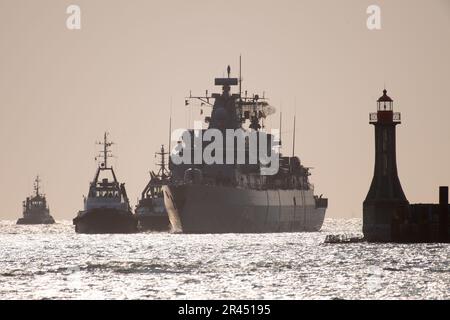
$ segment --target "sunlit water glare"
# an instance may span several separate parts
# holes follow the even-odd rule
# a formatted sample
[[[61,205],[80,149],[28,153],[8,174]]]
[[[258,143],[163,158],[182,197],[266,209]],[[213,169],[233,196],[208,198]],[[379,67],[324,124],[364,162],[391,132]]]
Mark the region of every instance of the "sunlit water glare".
[[[0,221],[0,299],[283,299],[450,299],[450,283],[449,244],[323,244],[326,234],[346,233],[358,235],[362,232],[360,219],[342,220],[327,219],[321,232],[315,233],[191,235],[160,233],[144,233],[129,235],[78,235],[69,221],[63,221],[51,226],[18,226],[12,221]]]

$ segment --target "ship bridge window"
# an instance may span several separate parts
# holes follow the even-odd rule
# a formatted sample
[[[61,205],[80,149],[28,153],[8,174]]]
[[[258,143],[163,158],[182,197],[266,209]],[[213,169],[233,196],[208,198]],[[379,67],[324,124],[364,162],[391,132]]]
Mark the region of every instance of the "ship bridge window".
[[[96,196],[99,197],[105,197],[107,196],[107,192],[103,191],[97,191]]]

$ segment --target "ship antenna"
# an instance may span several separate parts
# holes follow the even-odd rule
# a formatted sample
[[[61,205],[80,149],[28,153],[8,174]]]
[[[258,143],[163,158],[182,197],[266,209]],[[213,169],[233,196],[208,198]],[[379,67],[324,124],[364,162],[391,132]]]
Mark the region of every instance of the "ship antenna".
[[[104,150],[104,165],[106,169],[107,167],[107,151],[108,151],[107,149],[108,145],[107,138],[107,134],[105,131],[104,136],[104,144],[103,142]]]
[[[242,91],[242,61],[241,57],[242,57],[240,54],[239,59],[239,95],[241,101],[242,99],[241,100]]]
[[[282,130],[281,132],[282,128],[282,111],[280,110],[279,128],[280,134],[279,132],[280,137],[279,135],[279,139],[280,149],[282,146]]]
[[[162,145],[161,148],[161,170],[162,175],[164,175],[165,167],[165,154],[164,145]]]
[[[293,134],[293,140],[292,153],[292,157],[296,156],[295,155],[295,138],[296,122],[296,115],[294,115],[294,119]]]
[[[168,141],[169,139],[168,143],[169,149],[168,148],[169,152],[168,150],[169,154],[171,151],[171,135],[172,119],[172,96],[170,99],[170,108],[169,125],[169,132]]]
[[[293,127],[293,138],[292,153],[292,157],[296,156],[295,155],[295,139],[296,123],[296,100],[295,98],[294,105],[294,117],[293,122],[294,120]]]

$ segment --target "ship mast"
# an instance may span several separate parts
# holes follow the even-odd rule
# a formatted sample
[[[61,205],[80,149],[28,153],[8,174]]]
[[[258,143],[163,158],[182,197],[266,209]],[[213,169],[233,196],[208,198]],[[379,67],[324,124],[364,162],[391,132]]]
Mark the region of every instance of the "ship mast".
[[[280,137],[279,139],[280,149],[282,146],[282,113],[280,110],[279,126]],[[281,149],[280,152],[281,154]]]
[[[239,94],[240,102],[242,102],[242,61],[241,57],[242,57],[240,54],[239,59]]]
[[[109,135],[106,131],[104,134],[104,141],[102,142],[97,142],[98,145],[102,145],[104,150],[100,151],[100,155],[97,157],[101,157],[103,158],[103,162],[101,163],[101,167],[104,168],[108,168],[107,163],[108,158],[113,157],[113,156],[110,150],[109,149],[114,143],[110,141],[108,141],[108,135]]]
[[[169,152],[171,152],[171,139],[172,123],[172,98],[171,96],[170,103],[170,109],[169,126],[169,131],[168,140]]]
[[[296,122],[296,115],[294,115],[293,124],[293,136],[292,153],[292,157],[296,156],[295,155],[295,138]]]
[[[261,98],[257,93],[249,97],[246,90],[244,95],[242,95],[242,59],[240,55],[239,60],[239,73],[238,78],[231,78],[231,68],[228,64],[226,78],[215,78],[215,86],[222,86],[222,94],[216,94],[208,95],[208,89],[205,96],[193,96],[191,92],[188,97],[185,98],[185,105],[189,107],[191,100],[200,100],[201,106],[206,105],[215,108],[217,104],[210,102],[210,99],[216,99],[222,97],[235,100],[236,115],[237,119],[231,119],[235,117],[230,110],[225,111],[230,113],[230,121],[227,125],[236,128],[240,127],[246,120],[250,120],[250,124],[249,128],[257,130],[261,129],[260,120],[266,118],[267,107],[269,106],[264,93]],[[239,94],[231,94],[230,91],[232,86],[238,86]],[[204,118],[209,124],[214,123],[212,116]],[[222,100],[216,108],[224,108]],[[235,120],[236,124],[231,122]]]
[[[163,180],[169,177],[169,173],[167,169],[166,170],[166,165],[165,156],[169,154],[168,152],[165,152],[164,145],[162,145],[159,153],[158,151],[155,155],[160,157],[160,162],[156,164],[160,167],[159,168],[157,175],[158,176]]]
[[[41,181],[39,177],[39,176],[38,174],[35,180],[35,184],[34,187],[36,194],[36,196],[39,196],[39,189],[40,185],[39,184]]]

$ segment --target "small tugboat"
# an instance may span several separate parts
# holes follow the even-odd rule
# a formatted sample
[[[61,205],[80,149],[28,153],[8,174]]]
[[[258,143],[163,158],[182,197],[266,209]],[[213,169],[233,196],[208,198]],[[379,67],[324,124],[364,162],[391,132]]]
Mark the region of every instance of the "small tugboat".
[[[158,173],[150,172],[150,180],[144,189],[135,211],[135,215],[138,220],[140,230],[155,231],[170,231],[170,223],[164,202],[164,197],[162,187],[168,183],[170,177],[170,173],[166,168],[166,161],[165,156],[169,154],[165,150],[163,144],[160,151],[154,155],[159,157],[159,164],[158,162],[159,169]]]
[[[50,214],[45,195],[39,192],[41,179],[37,176],[35,180],[34,188],[35,192],[34,196],[27,197],[23,204],[23,217],[18,219],[17,224],[54,224],[55,222],[53,218]]]
[[[94,179],[90,184],[88,197],[84,199],[84,210],[79,212],[73,221],[76,233],[85,233],[89,234],[104,233],[133,233],[137,231],[137,221],[133,215],[130,206],[124,183],[119,183],[112,167],[108,167],[107,159],[112,156],[109,148],[113,143],[108,141],[108,134],[104,133],[104,141],[98,144],[103,145],[103,151],[101,151],[101,156],[103,160],[97,169]]]

